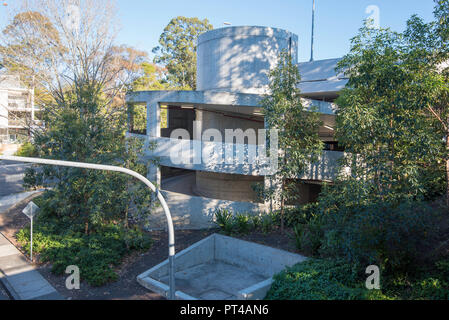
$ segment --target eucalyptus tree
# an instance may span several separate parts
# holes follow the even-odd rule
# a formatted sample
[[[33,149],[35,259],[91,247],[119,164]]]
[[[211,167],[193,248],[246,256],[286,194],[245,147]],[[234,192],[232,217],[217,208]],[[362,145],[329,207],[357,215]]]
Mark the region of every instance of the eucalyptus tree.
[[[116,19],[113,2],[108,0],[25,0],[16,9],[1,36],[0,56],[3,65],[8,71],[21,75],[32,87],[37,88],[46,101],[36,101],[42,111],[45,127],[34,133],[34,145],[40,157],[64,160],[125,166],[141,173],[146,174],[146,164],[137,160],[143,146],[139,141],[125,138],[126,113],[123,107],[123,93],[138,76],[145,53],[128,47],[115,45]],[[90,233],[96,226],[113,221],[121,221],[127,226],[130,208],[138,207],[142,213],[148,212],[149,206],[139,205],[151,202],[148,193],[142,185],[133,186],[129,178],[109,173],[67,168],[47,168],[41,171],[29,170],[25,182],[30,185],[48,185],[51,181],[55,214],[62,219],[67,219],[77,225],[83,225],[85,233]]]
[[[284,210],[287,202],[297,200],[299,196],[296,188],[297,180],[304,172],[310,164],[318,160],[323,148],[323,144],[319,137],[319,128],[321,124],[319,113],[303,104],[299,87],[301,78],[298,67],[293,61],[291,55],[286,51],[282,51],[277,66],[269,73],[269,93],[261,102],[267,127],[278,131],[279,150],[278,157],[278,170],[271,178],[275,185],[267,194],[275,195],[280,204],[281,220],[281,228],[284,229]]]
[[[190,18],[179,16],[172,19],[166,27],[160,37],[159,45],[152,50],[156,55],[154,59],[155,63],[164,65],[168,73],[168,79],[170,86],[188,90],[196,90],[196,75],[197,59],[196,54],[197,40],[199,35],[214,28],[207,19],[201,20],[195,17]]]
[[[348,152],[358,157],[358,161],[353,162],[353,156],[347,157],[348,164],[353,166],[353,175],[359,182],[369,185],[370,190],[366,196],[387,201],[407,198],[424,198],[441,186],[441,161],[444,157],[444,146],[438,125],[429,114],[438,103],[443,84],[438,72],[429,72],[430,68],[426,66],[426,73],[422,66],[429,63],[429,58],[417,63],[425,57],[412,43],[417,41],[418,33],[413,34],[412,29],[416,30],[417,21],[412,18],[409,22],[409,29],[404,33],[397,33],[387,29],[376,30],[366,27],[362,28],[357,36],[352,39],[351,51],[339,64],[339,68],[346,71],[350,81],[337,101],[339,109],[337,116],[337,136]],[[422,38],[424,42],[430,38]]]

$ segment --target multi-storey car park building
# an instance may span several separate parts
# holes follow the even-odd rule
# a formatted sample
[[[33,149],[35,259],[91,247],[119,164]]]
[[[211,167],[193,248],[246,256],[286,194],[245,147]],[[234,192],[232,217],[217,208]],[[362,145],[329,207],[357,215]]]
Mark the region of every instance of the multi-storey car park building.
[[[34,100],[34,91],[25,87],[21,82],[18,76],[8,75],[0,75],[0,143],[4,144],[13,143],[23,138],[29,137],[31,128],[37,124],[36,118],[36,114],[39,110],[35,107]]]
[[[269,210],[271,204],[258,201],[252,185],[270,183],[269,176],[255,164],[231,164],[218,161],[194,161],[195,153],[179,153],[180,157],[172,157],[180,148],[211,147],[229,147],[229,142],[225,145],[219,141],[200,143],[201,137],[211,129],[217,129],[224,138],[226,129],[265,129],[263,114],[259,102],[267,92],[269,82],[268,71],[275,67],[281,50],[288,50],[297,64],[298,52],[298,38],[295,34],[276,28],[246,26],[217,29],[202,34],[198,39],[197,54],[197,91],[151,91],[133,92],[127,96],[130,118],[130,135],[145,139],[146,146],[155,145],[154,149],[146,148],[144,158],[157,160],[157,165],[151,165],[148,177],[159,184],[173,214],[177,228],[201,228],[213,226],[214,212],[219,208],[226,208],[234,212],[249,212],[260,213]],[[299,178],[302,203],[314,201],[319,193],[323,182],[330,182],[336,177],[337,161],[342,155],[334,136],[336,106],[332,103],[347,83],[347,79],[341,74],[336,74],[335,69],[338,59],[298,63],[302,79],[300,87],[306,105],[316,106],[321,114],[323,124],[318,133],[326,146],[321,161],[311,165],[307,173]],[[144,105],[146,109],[146,129],[138,132],[133,110]],[[163,228],[165,224],[162,212],[157,211],[151,218],[153,228]],[[177,129],[185,129],[190,135],[180,138],[171,134]],[[242,141],[233,141],[230,145],[236,151]],[[161,113],[166,118],[162,127]]]

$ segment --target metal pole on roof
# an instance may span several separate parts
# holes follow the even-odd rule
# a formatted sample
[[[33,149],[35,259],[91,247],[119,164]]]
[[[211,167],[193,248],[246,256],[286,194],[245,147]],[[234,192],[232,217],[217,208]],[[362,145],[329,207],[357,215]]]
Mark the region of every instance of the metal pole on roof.
[[[311,45],[311,56],[310,61],[314,61],[314,37],[315,19],[315,0],[313,0],[312,17],[312,28]]]
[[[169,247],[169,300],[175,300],[175,240],[173,222],[170,211],[166,202],[159,190],[146,178],[138,173],[128,169],[120,167],[77,162],[33,158],[6,156],[0,156],[0,160],[19,162],[31,163],[57,166],[81,168],[106,171],[121,172],[132,176],[138,179],[147,185],[151,190],[157,194],[157,197],[163,207],[166,217],[168,226],[169,242],[168,249]]]

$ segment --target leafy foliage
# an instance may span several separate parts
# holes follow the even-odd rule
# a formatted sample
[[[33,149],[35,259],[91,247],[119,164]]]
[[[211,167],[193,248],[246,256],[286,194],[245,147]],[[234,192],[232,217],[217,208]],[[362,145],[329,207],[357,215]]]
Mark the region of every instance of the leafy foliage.
[[[340,68],[346,69],[346,73],[350,78],[348,86],[342,92],[337,102],[339,109],[337,116],[337,137],[348,153],[345,160],[345,165],[351,168],[351,177],[342,177],[342,180],[357,179],[359,184],[366,184],[366,193],[386,201],[399,201],[405,198],[427,198],[433,191],[441,192],[444,186],[441,174],[442,168],[441,163],[445,150],[442,137],[436,129],[438,125],[428,117],[424,109],[435,100],[434,91],[425,89],[436,84],[434,78],[427,74],[418,72],[408,62],[410,57],[408,47],[403,35],[387,30],[374,30],[366,27],[361,29],[360,34],[353,39],[351,51],[340,63]]]
[[[37,171],[32,169],[27,173],[26,182],[32,186],[39,185],[51,185],[60,202],[57,215],[71,217],[74,223],[80,223],[84,225],[86,234],[89,233],[90,226],[96,227],[118,220],[127,226],[130,219],[129,213],[133,211],[135,217],[141,221],[145,220],[144,216],[150,213],[152,201],[151,193],[145,185],[140,183],[136,184],[132,178],[122,174],[73,168],[63,168],[45,167],[44,170]],[[44,132],[35,137],[34,144],[40,156],[46,158],[124,166],[142,174],[147,174],[146,164],[141,162],[138,156],[142,151],[143,144],[136,139],[129,139],[124,136],[124,115],[119,115],[114,119],[107,119],[101,116],[101,110],[94,97],[86,98],[86,102],[82,101],[68,106],[57,114],[47,115],[48,119],[51,126]]]
[[[225,210],[220,209],[215,212],[215,224],[220,228],[223,233],[227,235],[240,234],[247,234],[251,232],[256,230],[268,233],[272,231],[274,227],[279,226],[279,215],[276,213],[266,214],[260,215],[256,215],[248,213],[237,213],[235,214],[228,210],[224,209]]]
[[[290,183],[290,179],[300,176],[309,164],[318,160],[323,148],[323,144],[320,140],[318,130],[321,123],[318,113],[312,107],[312,111],[303,105],[299,87],[300,78],[299,70],[293,62],[291,55],[285,51],[280,54],[278,65],[269,74],[270,81],[269,88],[270,93],[260,103],[263,108],[266,123],[269,128],[278,130],[279,151],[278,170],[271,178],[276,186],[265,191],[264,199],[275,199],[280,202],[281,218],[281,227],[284,227],[284,211],[286,199],[295,197],[298,193],[294,187],[294,183]]]
[[[25,142],[25,143],[21,145],[19,149],[16,153],[15,155],[21,157],[33,157],[37,155],[37,153],[35,148],[32,143],[28,142]]]
[[[33,239],[33,251],[39,255],[42,262],[52,262],[52,272],[58,275],[63,275],[67,266],[74,265],[79,266],[81,278],[94,286],[100,286],[117,279],[116,269],[121,263],[123,257],[133,251],[146,250],[152,245],[149,237],[137,228],[127,229],[121,225],[111,223],[102,225],[96,231],[86,235],[82,227],[78,224],[74,224],[66,217],[59,218],[57,212],[59,208],[54,206],[59,202],[55,194],[46,194],[45,196],[34,200],[41,208],[41,212],[34,226]],[[24,228],[17,235],[18,240],[28,253],[30,249],[30,235],[29,228]]]
[[[447,244],[447,206],[437,201],[446,190],[449,200],[448,122],[448,67],[447,62],[449,55],[447,19],[449,0],[437,0],[435,10],[436,21],[425,23],[417,16],[410,17],[405,32],[399,33],[386,29],[375,30],[364,26],[352,41],[351,52],[339,63],[339,69],[349,76],[349,83],[338,98],[337,139],[348,151],[340,166],[346,169],[333,184],[325,187],[316,206],[305,214],[296,214],[293,220],[297,246],[305,253],[324,259],[301,264],[278,275],[268,298],[289,299],[381,299],[385,298],[410,299],[448,299]],[[362,288],[364,267],[377,264],[382,270],[382,292],[370,293]]]
[[[423,276],[414,277],[408,276],[390,276],[386,273],[381,273],[381,290],[367,290],[365,286],[366,276],[361,265],[349,264],[342,260],[327,259],[319,260],[313,259],[291,267],[274,276],[274,282],[266,298],[270,300],[404,300],[444,300],[449,298],[449,286],[447,280],[448,273],[446,260],[439,263],[440,268]]]
[[[154,62],[163,65],[167,68],[168,74],[167,78],[171,86],[188,90],[196,90],[196,42],[199,35],[214,28],[207,19],[201,20],[197,18],[190,18],[179,16],[172,19],[166,27],[161,35],[159,40],[160,46],[155,47],[152,52],[156,54]]]
[[[275,276],[273,285],[267,295],[266,299],[271,300],[355,300],[375,298],[376,295],[381,296],[378,292],[371,292],[364,288],[364,283],[354,266],[338,260],[308,260],[285,270]]]

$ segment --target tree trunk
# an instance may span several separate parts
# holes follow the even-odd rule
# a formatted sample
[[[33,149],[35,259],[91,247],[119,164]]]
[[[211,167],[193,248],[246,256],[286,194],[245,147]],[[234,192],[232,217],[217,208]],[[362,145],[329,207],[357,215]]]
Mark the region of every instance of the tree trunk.
[[[449,208],[449,131],[446,136],[446,147],[447,151],[446,156],[446,184],[447,182],[446,191],[446,204]]]
[[[285,201],[284,192],[285,184],[285,180],[283,179],[281,186],[281,207],[280,214],[281,232],[284,232],[284,211]]]

